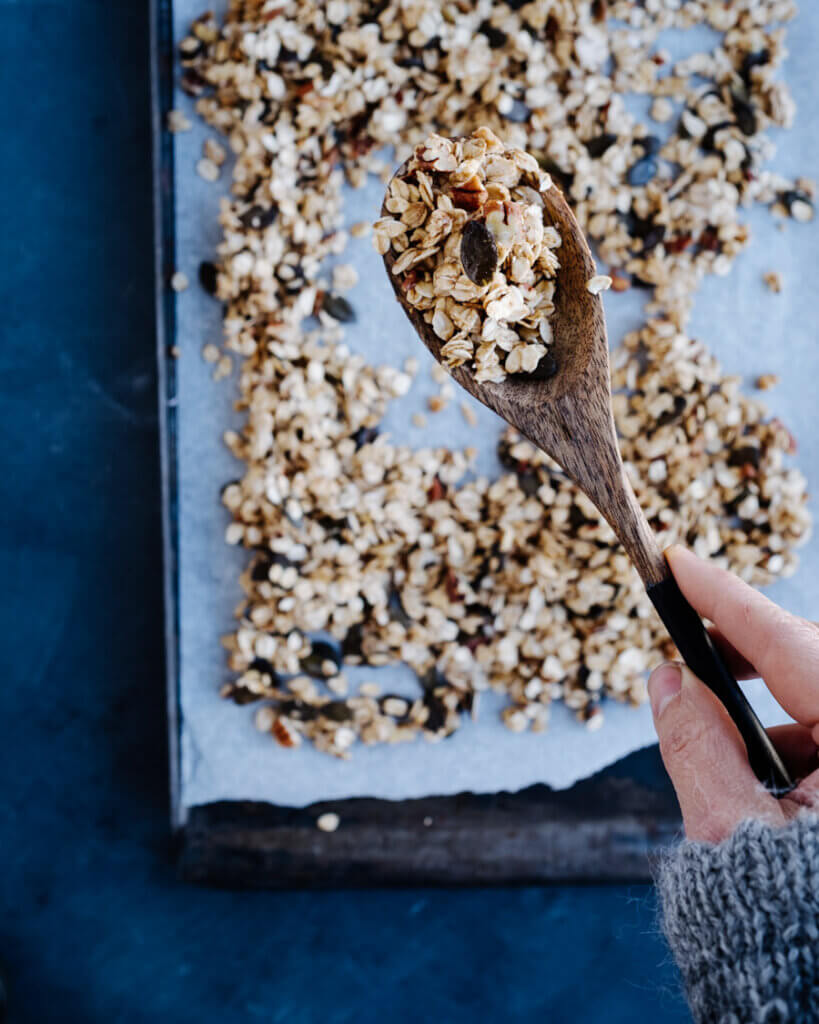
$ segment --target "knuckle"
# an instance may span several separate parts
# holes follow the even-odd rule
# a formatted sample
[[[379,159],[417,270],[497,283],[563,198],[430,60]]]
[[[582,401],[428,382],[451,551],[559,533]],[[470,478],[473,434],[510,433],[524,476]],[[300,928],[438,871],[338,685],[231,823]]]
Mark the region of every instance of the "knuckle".
[[[717,760],[720,746],[718,730],[711,724],[698,717],[686,717],[673,722],[660,742],[661,752],[664,757],[676,762],[695,759],[699,762]]]
[[[803,642],[809,650],[819,656],[819,625],[802,617],[795,617],[795,629],[797,634],[797,638]]]
[[[795,665],[803,666],[810,664],[819,670],[819,631],[815,624],[806,619],[792,615],[781,609],[777,609],[778,613],[772,620],[770,629],[764,638],[765,645],[759,656],[758,660],[764,675],[774,676],[777,672],[786,668],[793,669]]]

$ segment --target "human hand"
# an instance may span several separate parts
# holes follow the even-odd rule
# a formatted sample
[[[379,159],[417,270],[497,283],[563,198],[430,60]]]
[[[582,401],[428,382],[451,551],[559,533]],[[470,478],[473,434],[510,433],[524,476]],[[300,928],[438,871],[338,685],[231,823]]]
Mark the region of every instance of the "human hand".
[[[685,666],[667,662],[654,670],[647,685],[660,745],[660,751],[680,802],[686,834],[689,839],[718,842],[728,837],[742,820],[754,818],[782,826],[803,807],[819,808],[819,626],[788,613],[730,573],[675,545],[665,553],[674,576],[686,599],[702,616],[714,622],[713,638],[738,679],[762,677],[775,698],[797,723],[769,729],[770,736],[793,776],[800,780],[796,789],[780,800],[769,794],[753,775],[742,739],[721,703]]]

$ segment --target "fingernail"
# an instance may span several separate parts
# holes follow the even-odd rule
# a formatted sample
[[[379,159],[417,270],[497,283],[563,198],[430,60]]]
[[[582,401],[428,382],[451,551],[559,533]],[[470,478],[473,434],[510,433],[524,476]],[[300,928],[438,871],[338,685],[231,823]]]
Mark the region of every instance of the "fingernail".
[[[665,709],[671,700],[680,694],[682,682],[681,666],[672,662],[665,662],[652,672],[647,685],[652,712],[655,720],[659,719]]]
[[[689,549],[678,543],[674,543],[664,549],[663,553],[666,560],[670,563],[679,558],[697,560],[695,555]]]

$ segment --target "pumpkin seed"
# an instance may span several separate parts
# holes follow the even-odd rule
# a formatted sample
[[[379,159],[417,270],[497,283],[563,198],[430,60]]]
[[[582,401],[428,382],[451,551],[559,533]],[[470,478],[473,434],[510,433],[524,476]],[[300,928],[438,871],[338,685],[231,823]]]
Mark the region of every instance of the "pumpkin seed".
[[[658,164],[653,155],[647,155],[636,162],[629,170],[627,176],[628,183],[635,187],[645,186],[653,179],[657,172],[658,168]]]
[[[322,309],[329,315],[340,322],[345,323],[353,322],[357,319],[354,310],[350,303],[343,297],[331,292],[326,292],[323,297],[322,302]]]
[[[494,274],[498,264],[498,249],[493,235],[484,221],[472,220],[466,224],[463,231],[460,252],[461,262],[466,276],[474,283],[480,286],[487,284]]]

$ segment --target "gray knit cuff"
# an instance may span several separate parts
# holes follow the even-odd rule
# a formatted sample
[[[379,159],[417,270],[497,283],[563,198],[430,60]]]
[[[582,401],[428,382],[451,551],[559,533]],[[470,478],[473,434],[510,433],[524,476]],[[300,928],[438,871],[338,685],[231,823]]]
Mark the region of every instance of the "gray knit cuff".
[[[752,820],[742,823],[731,837],[718,845],[686,841],[659,861],[657,882],[662,904],[663,929],[682,974],[693,1016],[697,1022],[787,1024],[815,1024],[819,1019],[819,816],[804,814],[779,830]]]

